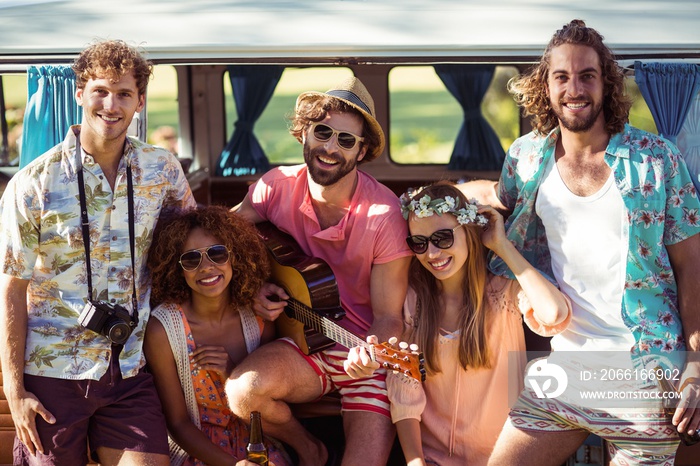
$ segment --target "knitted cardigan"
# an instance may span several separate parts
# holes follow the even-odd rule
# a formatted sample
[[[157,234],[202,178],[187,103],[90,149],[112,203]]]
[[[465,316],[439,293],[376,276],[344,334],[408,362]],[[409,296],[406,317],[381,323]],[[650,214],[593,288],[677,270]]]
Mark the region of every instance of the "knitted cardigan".
[[[152,311],[151,315],[161,322],[166,332],[177,367],[177,371],[186,401],[187,409],[190,419],[201,430],[200,416],[193,386],[184,324],[180,314],[180,307],[176,304],[162,304]],[[247,352],[250,353],[260,345],[261,332],[254,312],[249,308],[240,308],[241,319]],[[171,466],[181,466],[189,455],[175,442],[171,435],[168,435]]]

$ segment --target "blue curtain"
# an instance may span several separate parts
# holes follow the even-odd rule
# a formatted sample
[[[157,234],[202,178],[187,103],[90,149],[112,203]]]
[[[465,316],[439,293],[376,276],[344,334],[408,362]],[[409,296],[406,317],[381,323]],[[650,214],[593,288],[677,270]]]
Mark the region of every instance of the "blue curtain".
[[[675,143],[678,135],[682,127],[693,99],[700,88],[700,65],[681,63],[643,63],[636,61],[634,65],[635,69],[635,79],[642,95],[650,109],[660,135]]]
[[[464,120],[460,128],[448,166],[449,170],[500,170],[505,157],[505,153],[495,132],[483,116],[480,109],[481,103],[493,76],[495,69],[494,65],[476,65],[447,64],[434,66],[436,72],[447,88],[460,104],[464,113]]]
[[[27,71],[28,89],[28,99],[23,121],[22,139],[19,166],[21,168],[57,144],[63,141],[71,125],[80,123],[82,116],[82,109],[75,100],[75,74],[69,65],[59,65],[57,66],[30,66]]]
[[[678,136],[676,143],[682,155],[685,160],[697,192],[700,192],[700,91],[695,96],[689,110],[684,124]]]
[[[254,125],[266,107],[282,74],[284,67],[275,65],[247,66],[233,66],[228,66],[228,70],[238,115],[233,134],[221,154],[217,163],[216,176],[240,176],[252,174],[263,173],[269,169],[269,162],[253,131]]]

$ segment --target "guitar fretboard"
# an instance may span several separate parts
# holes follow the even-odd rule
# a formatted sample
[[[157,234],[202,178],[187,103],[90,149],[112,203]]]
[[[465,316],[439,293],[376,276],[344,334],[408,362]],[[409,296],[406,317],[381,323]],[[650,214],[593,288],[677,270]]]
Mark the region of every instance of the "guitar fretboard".
[[[349,349],[358,346],[368,347],[368,345],[364,340],[345,329],[332,320],[320,315],[304,304],[291,297],[288,301],[287,307],[292,310],[295,319],[321,333],[332,340]]]

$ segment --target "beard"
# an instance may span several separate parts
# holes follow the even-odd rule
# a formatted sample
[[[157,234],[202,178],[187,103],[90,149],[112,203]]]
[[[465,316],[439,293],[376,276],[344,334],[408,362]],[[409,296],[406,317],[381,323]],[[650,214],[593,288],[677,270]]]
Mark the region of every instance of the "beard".
[[[353,171],[357,165],[357,158],[353,158],[348,160],[337,154],[333,155],[328,153],[320,147],[310,149],[306,143],[303,149],[304,160],[307,166],[308,172],[312,180],[317,184],[325,187],[333,185],[349,173]],[[317,166],[317,156],[323,156],[340,162],[330,170],[321,168]]]
[[[591,111],[588,116],[574,117],[565,115],[563,109],[563,104],[552,105],[552,109],[555,115],[559,119],[559,124],[569,131],[576,133],[589,131],[595,124],[603,109],[603,104],[600,102],[596,104],[591,102]]]

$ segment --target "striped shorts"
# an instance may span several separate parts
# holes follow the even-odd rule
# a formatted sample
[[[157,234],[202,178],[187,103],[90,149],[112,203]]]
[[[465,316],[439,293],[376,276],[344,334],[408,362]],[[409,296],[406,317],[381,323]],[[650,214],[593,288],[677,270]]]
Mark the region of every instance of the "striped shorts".
[[[371,377],[360,379],[354,379],[348,376],[344,369],[343,363],[347,359],[348,351],[331,349],[308,355],[304,354],[290,338],[283,338],[276,341],[282,341],[294,347],[299,353],[315,371],[318,375],[322,385],[322,396],[337,390],[341,396],[341,411],[362,411],[378,413],[390,418],[390,412],[386,386],[386,370],[382,368],[378,369]]]
[[[655,465],[673,466],[679,439],[675,428],[661,410],[641,409],[594,409],[573,405],[553,398],[538,398],[533,390],[526,387],[511,410],[507,422],[517,429],[546,432],[560,432],[576,430],[585,430],[604,439],[613,463],[620,466]]]

